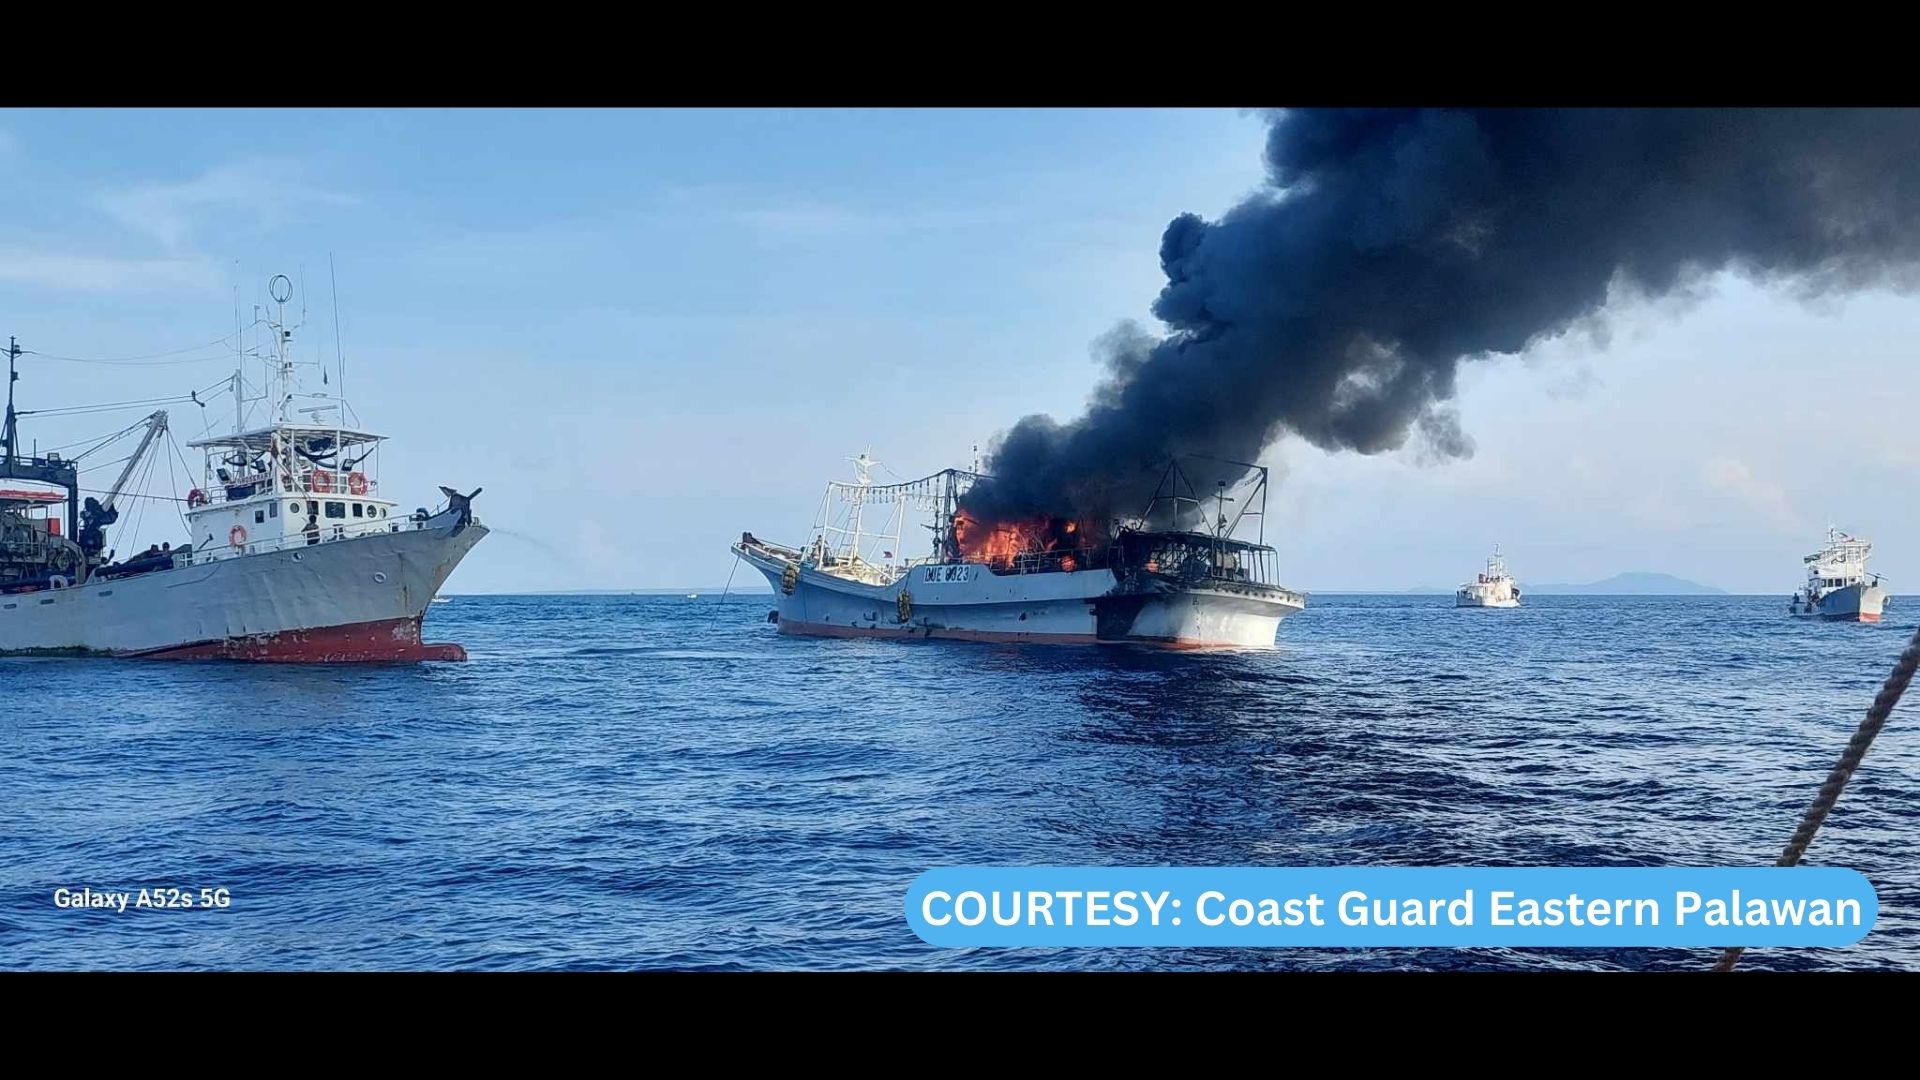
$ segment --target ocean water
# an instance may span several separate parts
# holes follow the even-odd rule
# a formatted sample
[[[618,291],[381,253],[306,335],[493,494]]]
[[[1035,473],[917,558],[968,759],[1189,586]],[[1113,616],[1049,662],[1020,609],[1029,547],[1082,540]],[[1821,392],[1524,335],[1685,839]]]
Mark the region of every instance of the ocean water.
[[[461,597],[431,610],[429,637],[468,644],[468,664],[314,668],[58,659],[0,659],[0,968],[519,969],[1179,968],[1702,969],[1714,956],[1705,950],[939,950],[918,942],[901,915],[904,890],[923,869],[952,864],[1751,865],[1772,863],[1920,616],[1920,599],[1896,598],[1882,626],[1806,623],[1785,618],[1783,598],[1531,598],[1520,611],[1454,611],[1448,597],[1323,595],[1282,627],[1278,651],[1254,654],[787,638],[765,623],[766,596]],[[1920,968],[1920,699],[1902,704],[1807,860],[1864,871],[1882,898],[1878,928],[1850,950],[1753,950],[1750,968]],[[231,905],[219,910],[62,911],[50,897],[60,887],[228,889]]]

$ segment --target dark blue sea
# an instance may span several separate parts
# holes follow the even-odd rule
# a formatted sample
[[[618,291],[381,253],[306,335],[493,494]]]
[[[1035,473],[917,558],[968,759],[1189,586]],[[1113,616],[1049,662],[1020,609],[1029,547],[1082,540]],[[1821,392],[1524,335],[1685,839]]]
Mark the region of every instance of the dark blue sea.
[[[429,637],[468,645],[468,664],[316,668],[58,659],[0,659],[0,969],[711,969],[1028,968],[1703,969],[1706,950],[939,950],[919,942],[902,917],[904,891],[923,869],[950,864],[1755,865],[1772,863],[1920,616],[1920,599],[1896,598],[1882,626],[1794,622],[1779,597],[1642,598],[1534,597],[1519,611],[1455,611],[1446,596],[1316,596],[1264,655],[787,638],[765,623],[767,597],[461,597],[431,610]],[[1754,950],[1743,967],[1920,969],[1920,700],[1903,704],[1811,850],[1808,862],[1858,868],[1880,891],[1879,927],[1850,950]],[[219,910],[63,911],[54,889],[226,888],[232,903]]]

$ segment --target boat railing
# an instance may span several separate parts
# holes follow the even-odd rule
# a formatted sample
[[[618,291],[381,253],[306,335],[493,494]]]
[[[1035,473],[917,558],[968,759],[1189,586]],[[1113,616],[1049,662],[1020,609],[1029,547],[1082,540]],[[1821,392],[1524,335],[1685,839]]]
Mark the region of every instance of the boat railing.
[[[417,531],[427,527],[430,519],[409,516],[322,525],[316,533],[299,532],[249,540],[240,544],[228,544],[176,554],[173,564],[175,568],[203,564],[241,556],[289,550],[298,551],[306,547],[380,534]]]
[[[1023,552],[1003,557],[991,557],[984,560],[989,569],[998,574],[1019,574],[1068,571],[1095,568],[1097,559],[1105,553],[1101,549],[1081,548]]]
[[[243,501],[273,490],[271,473],[252,473],[244,476],[215,481],[201,492],[209,504]]]
[[[281,470],[277,485],[272,472],[256,472],[224,479],[215,478],[202,492],[210,504],[242,501],[256,497],[263,493],[301,497],[346,498],[378,497],[379,482],[365,473],[351,472],[344,474],[331,470],[306,468],[291,474]],[[356,490],[355,476],[359,477]]]
[[[378,490],[378,481],[371,476],[358,470],[341,471],[316,467],[304,467],[295,473],[289,491],[326,497],[356,497],[374,495]]]

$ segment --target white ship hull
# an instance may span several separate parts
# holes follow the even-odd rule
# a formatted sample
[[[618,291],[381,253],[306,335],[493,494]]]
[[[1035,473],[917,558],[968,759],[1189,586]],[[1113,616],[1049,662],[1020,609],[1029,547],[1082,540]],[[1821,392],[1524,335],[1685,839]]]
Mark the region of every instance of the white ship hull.
[[[1493,556],[1488,562],[1485,571],[1456,590],[1455,608],[1479,608],[1509,609],[1520,607],[1520,592],[1514,579],[1507,574],[1504,562],[1496,545]]]
[[[1830,590],[1808,604],[1802,596],[1790,603],[1790,613],[1798,617],[1834,621],[1880,622],[1883,616],[1886,594],[1883,587],[1870,584],[1857,584]]]
[[[1520,606],[1519,600],[1510,596],[1500,597],[1484,594],[1471,594],[1463,592],[1456,595],[1456,607],[1465,608],[1516,608]]]
[[[1280,620],[1303,609],[1299,595],[1268,587],[1221,584],[1115,596],[1115,575],[1107,569],[1002,575],[977,562],[919,565],[889,585],[868,585],[776,558],[763,551],[736,545],[734,551],[766,576],[775,591],[777,624],[782,633],[854,637],[931,638],[979,641],[1087,644],[1130,642],[1174,647],[1272,649]]]
[[[186,565],[131,577],[92,580],[76,587],[0,595],[0,654],[91,654],[172,659],[218,658],[294,662],[461,660],[466,656],[461,646],[422,644],[420,624],[439,587],[488,529],[475,522],[462,527],[451,510],[416,526]]]

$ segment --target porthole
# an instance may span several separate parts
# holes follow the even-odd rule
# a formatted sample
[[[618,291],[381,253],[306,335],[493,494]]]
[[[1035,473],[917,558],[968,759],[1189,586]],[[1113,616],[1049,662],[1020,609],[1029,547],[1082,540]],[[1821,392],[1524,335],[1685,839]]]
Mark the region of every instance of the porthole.
[[[302,513],[302,503],[297,501],[289,503],[289,513],[295,515]]]

